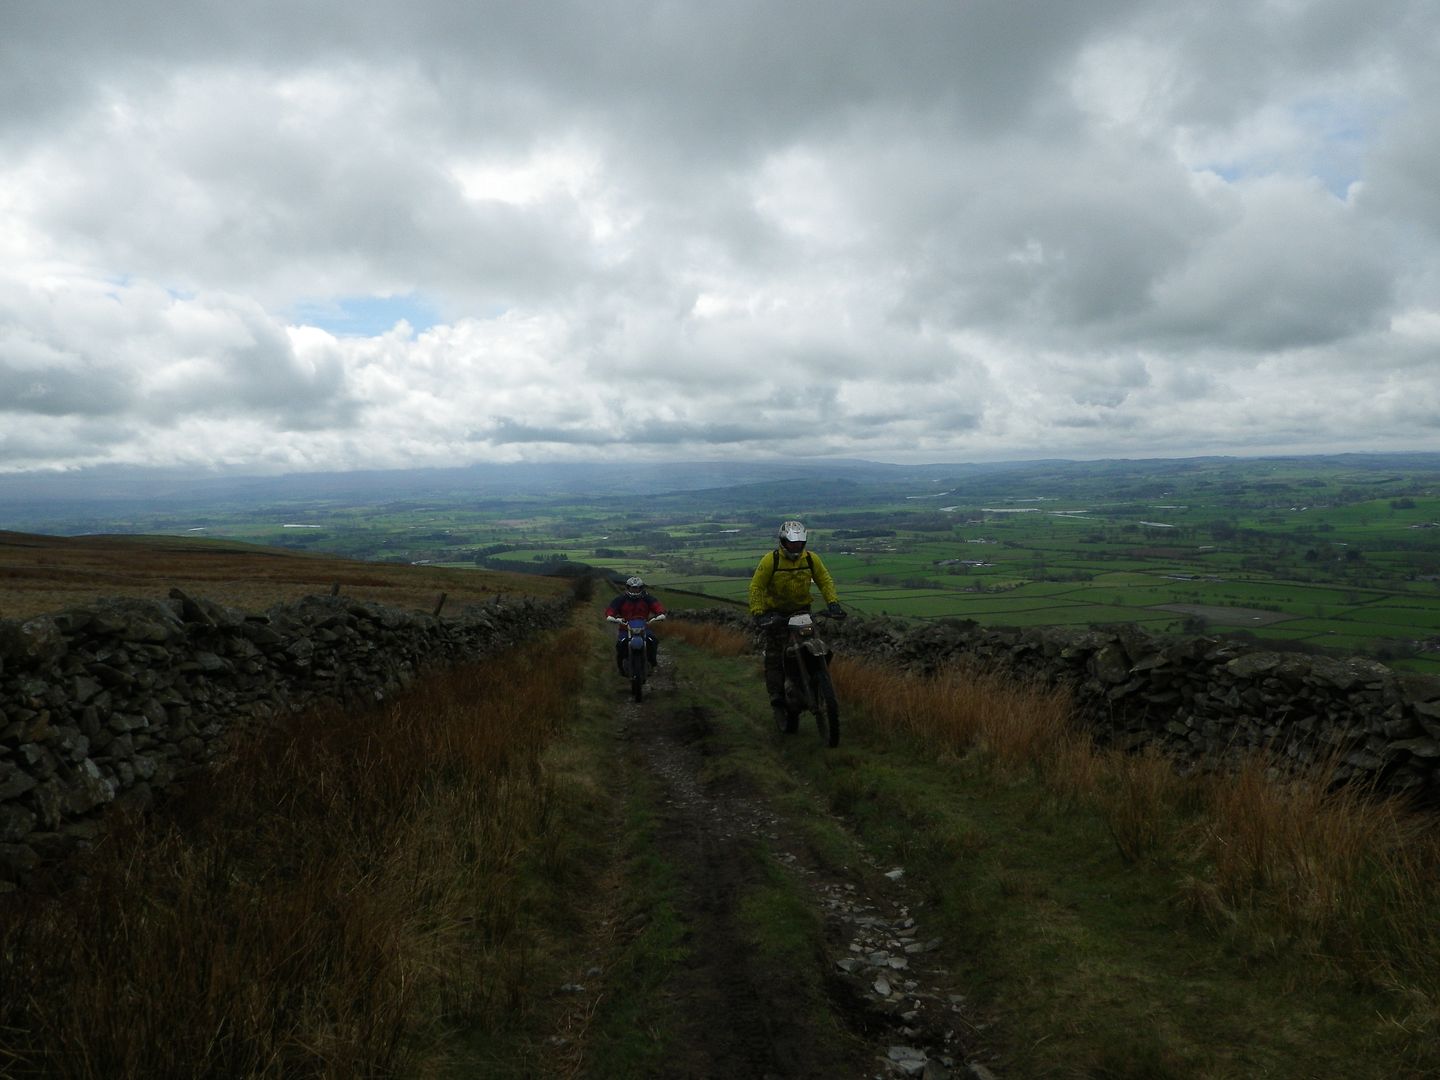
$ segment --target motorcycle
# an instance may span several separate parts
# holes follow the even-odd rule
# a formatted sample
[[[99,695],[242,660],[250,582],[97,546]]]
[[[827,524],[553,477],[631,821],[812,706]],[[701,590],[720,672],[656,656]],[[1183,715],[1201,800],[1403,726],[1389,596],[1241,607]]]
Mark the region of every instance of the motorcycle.
[[[623,619],[616,616],[608,616],[607,621],[621,624],[620,638],[625,644],[621,651],[621,674],[629,679],[633,701],[642,701],[644,686],[649,674],[648,623],[664,620],[665,614],[658,614],[649,619],[639,618]]]
[[[814,715],[819,734],[830,748],[839,745],[840,725],[838,702],[828,668],[832,650],[820,636],[813,616],[808,612],[800,612],[786,617],[786,634],[783,657],[785,677],[785,716],[780,728],[784,734],[793,734],[798,730],[800,713],[808,711]],[[819,617],[836,618],[821,611]]]

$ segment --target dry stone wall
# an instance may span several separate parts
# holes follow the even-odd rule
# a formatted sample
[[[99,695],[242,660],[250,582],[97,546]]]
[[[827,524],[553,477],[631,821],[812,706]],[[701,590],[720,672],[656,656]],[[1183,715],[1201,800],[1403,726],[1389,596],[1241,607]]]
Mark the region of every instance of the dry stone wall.
[[[254,726],[323,702],[376,703],[412,682],[422,670],[484,656],[567,620],[568,602],[507,598],[442,618],[336,597],[313,597],[252,616],[174,590],[169,601],[114,600],[27,621],[0,621],[0,892],[11,888],[42,862],[89,840],[98,829],[98,815],[116,800],[148,801],[155,792],[213,759]]]
[[[883,661],[923,675],[961,658],[1001,670],[1017,678],[1069,690],[1078,716],[1102,743],[1132,749],[1153,744],[1186,766],[1210,766],[1263,750],[1300,765],[1336,762],[1336,779],[1373,785],[1383,791],[1410,796],[1425,805],[1440,805],[1440,679],[1398,672],[1370,660],[1266,651],[1238,642],[1208,637],[1156,637],[1132,627],[1091,630],[1057,628],[995,629],[955,623],[911,623],[882,618],[853,618],[824,628],[838,652]],[[748,622],[734,613],[717,609],[692,616],[740,624]]]

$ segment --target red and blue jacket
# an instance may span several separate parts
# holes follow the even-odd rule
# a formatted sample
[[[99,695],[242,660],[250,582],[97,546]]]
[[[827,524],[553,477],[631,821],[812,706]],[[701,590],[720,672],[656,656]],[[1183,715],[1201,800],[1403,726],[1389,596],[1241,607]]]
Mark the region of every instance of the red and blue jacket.
[[[610,602],[605,611],[607,618],[612,616],[627,620],[638,618],[648,619],[665,612],[662,604],[653,596],[647,592],[637,596],[623,593]]]

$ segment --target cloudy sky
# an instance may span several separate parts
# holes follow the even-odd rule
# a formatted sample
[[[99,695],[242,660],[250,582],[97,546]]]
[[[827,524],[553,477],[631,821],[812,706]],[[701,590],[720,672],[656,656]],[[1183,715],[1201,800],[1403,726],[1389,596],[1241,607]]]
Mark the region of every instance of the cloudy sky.
[[[0,0],[0,471],[121,463],[272,472],[616,457],[705,460],[794,454],[914,462],[1440,449],[1440,0],[419,0]]]

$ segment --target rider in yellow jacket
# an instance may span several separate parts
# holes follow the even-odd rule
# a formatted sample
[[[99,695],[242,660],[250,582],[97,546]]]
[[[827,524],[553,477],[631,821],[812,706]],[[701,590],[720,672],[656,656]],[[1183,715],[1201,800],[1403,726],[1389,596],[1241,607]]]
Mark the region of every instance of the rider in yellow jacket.
[[[812,581],[819,589],[832,617],[845,618],[833,579],[820,556],[806,550],[807,532],[802,522],[792,520],[782,523],[778,532],[776,548],[762,557],[752,577],[749,588],[749,612],[765,632],[764,670],[767,689],[778,720],[784,713],[784,681],[783,652],[786,629],[785,619],[772,616],[785,616],[810,609]]]

